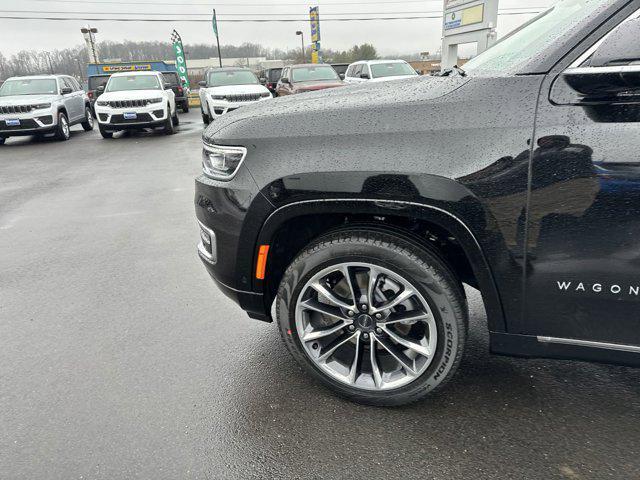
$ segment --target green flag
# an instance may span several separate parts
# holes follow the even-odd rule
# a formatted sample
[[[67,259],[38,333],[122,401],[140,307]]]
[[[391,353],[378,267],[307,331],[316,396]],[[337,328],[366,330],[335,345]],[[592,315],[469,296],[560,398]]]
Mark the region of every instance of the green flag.
[[[216,17],[216,14],[215,10],[214,8],[212,21],[213,31],[216,36],[218,36],[217,15]]]

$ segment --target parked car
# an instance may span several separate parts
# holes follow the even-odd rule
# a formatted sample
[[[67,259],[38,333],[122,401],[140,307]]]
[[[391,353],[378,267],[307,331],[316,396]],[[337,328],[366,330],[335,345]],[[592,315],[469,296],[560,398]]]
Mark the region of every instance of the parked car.
[[[208,70],[205,75],[205,80],[200,82],[200,97],[203,122],[207,124],[229,112],[248,105],[270,99],[272,95],[266,87],[260,84],[259,80],[253,72],[247,68],[233,67],[217,68]]]
[[[331,65],[325,64],[300,64],[298,65],[288,66],[283,69],[282,76],[276,87],[276,92],[278,96],[283,96],[344,86],[344,82],[340,79],[338,75]]]
[[[263,70],[260,74],[260,83],[264,85],[275,97],[276,94],[276,87],[279,80],[280,80],[283,68],[270,68]]]
[[[88,77],[87,90],[87,94],[90,101],[91,108],[95,119],[95,103],[97,99],[103,91],[110,77],[110,73],[105,75],[96,75]],[[101,90],[100,87],[104,87]]]
[[[419,75],[405,60],[371,60],[369,61],[362,61],[351,64],[348,68],[345,75],[345,82],[350,83],[379,82],[397,80]]]
[[[378,405],[396,405],[414,401],[442,387],[457,370],[467,342],[468,310],[464,285],[480,290],[486,311],[491,352],[506,355],[590,360],[640,366],[639,281],[640,195],[631,187],[602,189],[601,175],[615,171],[616,181],[640,182],[638,147],[640,120],[640,2],[623,0],[562,0],[459,68],[447,69],[441,76],[410,78],[401,86],[383,82],[364,89],[335,89],[298,102],[293,98],[251,108],[208,129],[204,134],[203,175],[196,180],[196,211],[201,230],[200,257],[219,287],[253,318],[270,322],[273,302],[277,324],[285,345],[309,375],[351,400]]]
[[[165,82],[162,72],[129,72],[112,74],[101,96],[96,102],[96,111],[101,135],[106,139],[111,139],[115,131],[143,129],[162,127],[166,134],[173,134],[175,128],[179,123],[174,94],[169,83]]]
[[[0,145],[4,144],[6,139],[13,136],[35,135],[39,136],[52,135],[63,141],[70,139],[70,127],[79,123],[87,131],[92,130],[94,125],[88,97],[74,78],[66,75],[40,75],[37,76],[12,77],[6,80],[0,88]]]
[[[176,72],[161,72],[164,78],[165,82],[170,84],[171,88],[174,93],[176,105],[180,107],[184,114],[189,112],[189,107],[188,90],[181,80]]]
[[[346,72],[350,64],[346,63],[334,63],[336,64],[331,64],[331,65],[342,80],[346,79],[345,78]]]

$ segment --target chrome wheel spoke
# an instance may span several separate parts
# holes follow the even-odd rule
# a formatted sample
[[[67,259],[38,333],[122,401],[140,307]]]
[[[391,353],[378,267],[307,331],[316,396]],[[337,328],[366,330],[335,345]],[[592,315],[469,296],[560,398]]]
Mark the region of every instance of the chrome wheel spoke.
[[[411,312],[398,313],[394,313],[390,315],[385,319],[377,322],[380,325],[386,325],[386,326],[399,323],[410,323],[424,320],[428,319],[428,313],[421,311],[409,311]]]
[[[305,309],[314,311],[333,318],[341,320],[346,320],[346,318],[343,314],[341,309],[327,304],[322,303],[314,299],[309,299],[301,303],[301,306]]]
[[[321,328],[315,329],[310,326],[305,331],[301,338],[302,341],[307,342],[319,339],[324,337],[329,336],[339,331],[347,326],[349,323],[343,320],[332,326],[325,328]]]
[[[378,343],[389,353],[393,356],[398,363],[409,373],[412,375],[416,374],[414,362],[408,357],[398,348],[388,340],[381,338],[377,338]]]
[[[351,299],[353,300],[354,306],[358,304],[359,298],[359,290],[351,274],[351,271],[348,265],[343,265],[341,271],[344,277],[348,287],[351,295]]]
[[[370,359],[372,371],[372,375],[376,388],[380,389],[383,385],[382,376],[381,371],[378,364],[376,353],[376,340],[374,336],[370,336]]]
[[[375,301],[375,289],[378,283],[380,276],[380,272],[376,267],[371,266],[369,270],[369,274],[367,290],[367,300],[371,306],[369,307],[374,307]]]
[[[359,364],[361,360],[361,351],[363,347],[360,332],[356,332],[354,356],[348,376],[348,380],[351,384],[355,383],[359,373]]]
[[[318,358],[318,362],[324,363],[332,355],[342,346],[348,342],[358,334],[354,333],[352,334],[345,334],[339,337],[333,341],[325,347],[321,349],[320,355]]]
[[[386,303],[377,308],[372,309],[372,312],[376,313],[384,310],[388,310],[396,307],[400,304],[412,297],[417,293],[410,288],[405,288],[392,299]]]
[[[320,281],[316,281],[310,286],[333,304],[346,309],[354,309],[356,304],[350,305],[339,298],[336,294],[320,283]]]
[[[429,346],[425,346],[421,344],[407,339],[403,337],[399,334],[384,326],[383,325],[382,329],[389,337],[392,340],[396,343],[416,352],[417,353],[423,356],[428,357],[432,354]]]

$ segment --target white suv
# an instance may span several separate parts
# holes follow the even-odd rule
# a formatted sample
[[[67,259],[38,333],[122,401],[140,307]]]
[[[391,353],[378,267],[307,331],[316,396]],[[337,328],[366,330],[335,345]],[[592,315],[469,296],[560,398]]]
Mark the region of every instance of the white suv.
[[[41,75],[37,76],[14,77],[7,79],[0,88],[0,145],[5,143],[6,138],[14,136],[43,135],[53,135],[59,140],[68,140],[70,136],[70,126],[81,123],[85,131],[93,130],[93,118],[91,114],[89,98],[74,78],[64,75]]]
[[[104,89],[104,93],[96,100],[95,109],[98,120],[100,132],[104,138],[112,138],[114,132],[119,131],[163,127],[165,134],[173,134],[179,122],[176,109],[175,97],[170,84],[165,82],[162,74],[158,72],[128,72],[112,74]]]
[[[350,65],[347,69],[344,80],[347,83],[378,82],[397,80],[419,75],[405,60],[371,60],[356,62]]]
[[[245,105],[270,99],[272,98],[272,94],[265,86],[261,85],[256,75],[246,68],[232,67],[211,69],[206,72],[204,81],[200,82],[200,97],[203,122],[207,124],[218,117]]]

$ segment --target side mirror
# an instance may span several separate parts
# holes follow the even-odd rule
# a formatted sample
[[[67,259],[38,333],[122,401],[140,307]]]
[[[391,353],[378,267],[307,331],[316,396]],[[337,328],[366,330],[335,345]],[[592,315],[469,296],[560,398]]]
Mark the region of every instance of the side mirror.
[[[367,73],[361,73],[360,78],[363,79],[370,79],[370,75]]]
[[[198,84],[201,87],[206,87],[207,84],[206,81],[199,81]]]
[[[283,84],[290,84],[290,80],[289,79],[285,77],[286,78],[281,78],[280,82]]]
[[[68,87],[63,87],[61,90],[61,94],[64,95],[65,95],[69,94],[73,92],[72,88]]]
[[[97,87],[96,91],[100,93],[104,93],[105,89],[105,86],[103,85],[101,85]]]
[[[593,54],[588,64],[582,67],[570,68],[563,72],[562,77],[573,90],[582,96],[593,97],[608,97],[615,96],[624,92],[632,92],[636,95],[640,94],[640,41],[640,17],[623,23],[606,38]]]
[[[345,75],[344,73],[340,73],[339,76],[340,79],[343,80],[345,79]]]

